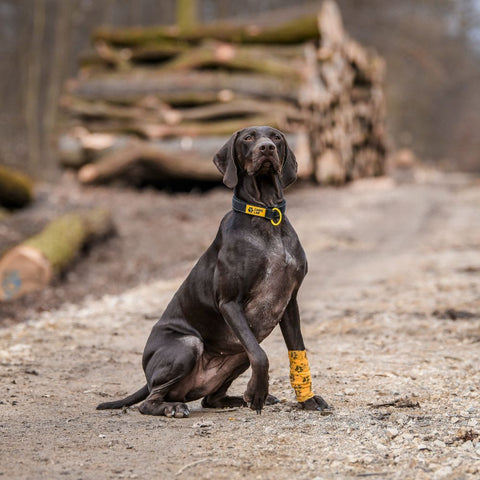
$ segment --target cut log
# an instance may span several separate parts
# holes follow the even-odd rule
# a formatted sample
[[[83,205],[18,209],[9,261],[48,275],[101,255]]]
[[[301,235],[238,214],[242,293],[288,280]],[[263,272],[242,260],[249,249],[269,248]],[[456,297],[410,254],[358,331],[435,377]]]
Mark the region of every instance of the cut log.
[[[113,231],[113,225],[110,213],[102,208],[89,211],[67,214],[51,222],[43,231],[8,251],[0,260],[0,301],[13,300],[33,291],[43,288],[49,283],[55,275],[65,270],[86,243],[106,236]]]
[[[192,178],[201,181],[219,181],[222,177],[212,162],[212,157],[202,158],[190,153],[173,155],[147,142],[137,141],[131,141],[127,146],[105,156],[96,163],[86,165],[79,170],[78,177],[81,182],[87,184],[105,182],[126,174],[135,166],[139,164],[148,170],[151,182],[157,179],[165,180],[172,179]]]
[[[71,93],[81,98],[91,100],[100,100],[121,103],[138,101],[148,95],[160,95],[164,102],[173,103],[171,99],[183,96],[191,96],[196,93],[205,95],[210,94],[209,98],[215,100],[219,99],[219,92],[230,91],[237,95],[268,99],[275,98],[296,103],[300,81],[293,78],[276,78],[266,75],[233,72],[195,71],[168,73],[161,74],[158,70],[154,71],[135,68],[135,72],[118,72],[94,76],[73,82],[70,87]]]
[[[346,175],[346,169],[338,152],[333,149],[326,149],[316,160],[314,173],[316,182],[325,185],[340,185],[345,183]]]
[[[308,114],[290,103],[278,101],[263,101],[244,98],[242,99],[237,99],[227,102],[215,103],[215,104],[187,109],[178,109],[174,111],[177,116],[172,123],[179,123],[184,120],[191,121],[195,121],[216,120],[220,118],[232,118],[240,116],[269,115],[284,118],[290,121],[305,122],[308,118]]]
[[[29,204],[33,199],[34,194],[33,187],[33,181],[26,175],[11,168],[0,165],[0,205],[6,208],[12,209],[21,208]]]
[[[249,47],[217,42],[208,41],[195,48],[190,49],[169,62],[163,64],[160,71],[166,72],[173,71],[183,71],[191,69],[202,69],[220,66],[232,70],[247,71],[281,77],[287,77],[300,78],[302,74],[302,62],[297,57],[296,61],[289,58],[284,59],[278,54],[272,54],[267,47],[263,46]]]
[[[138,137],[152,140],[176,136],[229,135],[238,130],[253,125],[270,125],[276,128],[285,129],[284,117],[256,115],[256,116],[243,117],[209,122],[187,122],[177,125],[167,125],[159,123],[129,122],[112,121],[107,123],[103,123],[91,122],[89,126],[95,131],[101,133],[135,134]]]
[[[198,25],[183,31],[177,27],[114,28],[104,27],[96,30],[93,36],[95,40],[103,40],[115,46],[126,47],[160,43],[176,40],[192,42],[199,42],[206,38],[221,41],[236,43],[285,44],[295,44],[318,38],[319,34],[316,16],[308,15],[308,16],[294,19],[281,25],[270,27],[257,25],[237,26],[226,23],[214,23],[207,25]]]

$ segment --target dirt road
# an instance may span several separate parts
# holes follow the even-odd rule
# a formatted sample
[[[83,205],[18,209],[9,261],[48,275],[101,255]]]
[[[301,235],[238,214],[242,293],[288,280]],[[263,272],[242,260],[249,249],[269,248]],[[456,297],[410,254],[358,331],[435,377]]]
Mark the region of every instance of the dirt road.
[[[7,479],[115,479],[119,478],[198,479],[333,479],[370,477],[386,479],[479,479],[480,473],[480,182],[462,177],[429,174],[416,184],[395,186],[388,180],[363,181],[342,190],[301,188],[288,193],[288,216],[295,226],[307,252],[310,269],[299,300],[315,389],[335,408],[329,416],[297,409],[289,383],[287,353],[278,330],[263,343],[270,359],[271,392],[283,401],[278,405],[266,408],[260,416],[247,409],[205,411],[195,402],[189,419],[146,418],[133,408],[123,412],[97,412],[94,408],[98,402],[132,392],[144,382],[140,366],[142,350],[150,328],[193,263],[179,258],[168,274],[119,295],[110,295],[38,314],[31,322],[0,329],[0,477]],[[203,212],[212,212],[208,221],[203,220],[199,243],[214,236],[222,211],[229,209],[230,192],[215,192],[193,199]],[[200,223],[187,221],[175,242],[195,238]],[[232,393],[242,394],[249,372],[232,385]],[[171,207],[186,200],[171,198]],[[156,255],[171,255],[167,248]]]

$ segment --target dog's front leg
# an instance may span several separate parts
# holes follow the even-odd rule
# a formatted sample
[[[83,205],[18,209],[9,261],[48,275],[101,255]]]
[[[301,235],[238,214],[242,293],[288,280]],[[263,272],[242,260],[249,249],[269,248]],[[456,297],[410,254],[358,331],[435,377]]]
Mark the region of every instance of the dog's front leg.
[[[240,341],[246,352],[252,369],[252,376],[248,383],[247,388],[244,394],[244,398],[252,410],[256,410],[260,414],[268,394],[268,376],[269,362],[266,354],[259,344],[257,340],[249,326],[242,308],[236,301],[220,303],[219,308],[225,320]]]
[[[310,371],[303,339],[300,326],[300,320],[296,295],[294,295],[287,306],[280,324],[281,330],[289,353],[290,367],[290,380],[296,394],[297,400],[304,409],[311,410],[326,410],[329,406],[322,397],[313,393]]]

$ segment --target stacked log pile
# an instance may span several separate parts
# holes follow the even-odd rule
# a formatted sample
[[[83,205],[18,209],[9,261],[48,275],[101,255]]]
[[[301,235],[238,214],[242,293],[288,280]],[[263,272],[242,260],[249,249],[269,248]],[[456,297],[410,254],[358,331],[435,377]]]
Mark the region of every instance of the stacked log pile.
[[[215,152],[234,131],[250,125],[268,124],[284,131],[299,160],[299,176],[313,179],[320,183],[340,183],[364,176],[379,175],[384,172],[385,149],[383,79],[384,64],[381,58],[363,48],[345,33],[337,6],[332,0],[326,0],[318,15],[294,20],[276,27],[196,26],[185,31],[175,27],[112,29],[103,27],[94,34],[95,52],[84,57],[80,74],[68,83],[62,105],[70,120],[68,130],[60,137],[59,148],[63,165],[78,169],[78,179],[84,183],[104,182],[121,177],[152,183],[186,178],[206,181],[218,181],[220,177],[211,160]]]

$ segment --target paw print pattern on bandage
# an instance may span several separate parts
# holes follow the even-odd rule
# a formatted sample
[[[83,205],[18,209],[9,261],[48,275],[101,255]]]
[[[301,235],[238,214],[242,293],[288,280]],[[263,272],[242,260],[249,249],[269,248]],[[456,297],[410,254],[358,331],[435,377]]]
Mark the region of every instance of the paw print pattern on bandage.
[[[289,351],[290,369],[290,382],[295,392],[296,396],[298,402],[304,402],[314,396],[312,385],[311,376],[308,361],[306,357],[306,351]]]

